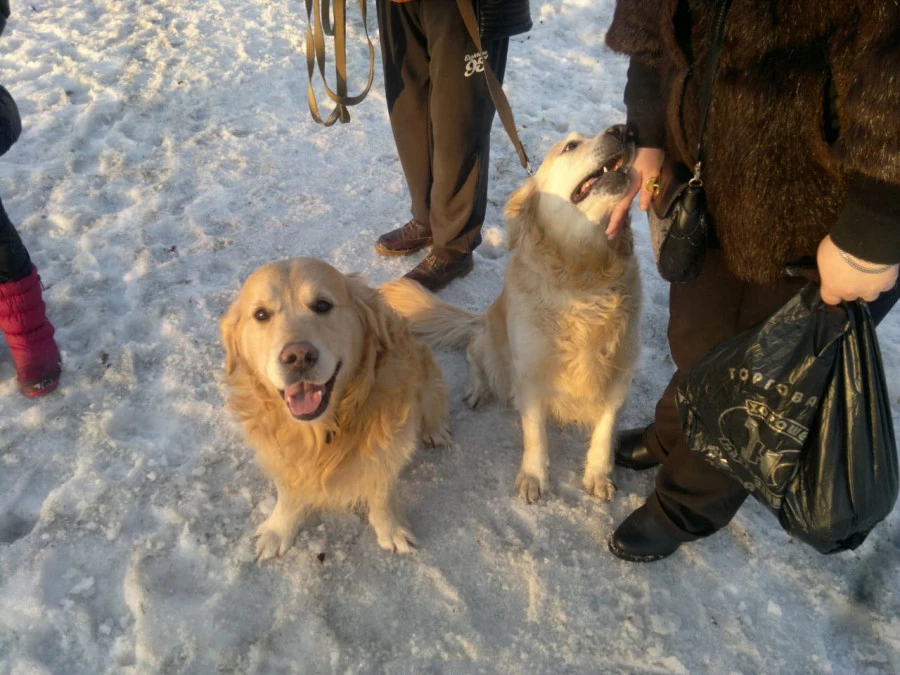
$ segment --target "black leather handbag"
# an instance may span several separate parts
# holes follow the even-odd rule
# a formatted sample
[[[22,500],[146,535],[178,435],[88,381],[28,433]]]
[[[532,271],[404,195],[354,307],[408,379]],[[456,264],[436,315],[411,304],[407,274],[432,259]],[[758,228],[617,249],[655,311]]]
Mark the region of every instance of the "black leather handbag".
[[[702,182],[694,179],[686,164],[668,161],[663,164],[658,181],[657,191],[651,202],[651,226],[659,242],[657,249],[657,265],[660,275],[666,280],[673,283],[685,283],[694,280],[699,274],[704,263],[709,233],[705,193]]]
[[[702,269],[709,237],[709,220],[706,205],[706,197],[701,177],[702,159],[702,143],[711,99],[713,83],[718,69],[718,62],[725,31],[725,19],[731,0],[724,0],[719,7],[714,38],[710,48],[707,69],[702,91],[698,146],[696,153],[697,160],[693,172],[684,163],[673,161],[667,156],[663,163],[651,203],[650,213],[651,233],[659,273],[666,280],[673,283],[686,283],[695,280]]]

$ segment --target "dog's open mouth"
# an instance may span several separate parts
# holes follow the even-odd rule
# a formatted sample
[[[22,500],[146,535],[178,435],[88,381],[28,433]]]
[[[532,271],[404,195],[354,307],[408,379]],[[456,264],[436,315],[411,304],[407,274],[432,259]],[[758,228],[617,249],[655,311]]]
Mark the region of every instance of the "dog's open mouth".
[[[311,421],[322,415],[328,406],[330,398],[337,376],[342,364],[339,361],[331,378],[323,384],[319,384],[303,381],[298,382],[283,390],[281,394],[294,418],[301,421]]]
[[[571,201],[576,204],[582,201],[589,195],[596,184],[607,174],[611,172],[619,172],[625,164],[624,153],[620,153],[609,159],[602,167],[588,175],[573,192],[571,196]]]

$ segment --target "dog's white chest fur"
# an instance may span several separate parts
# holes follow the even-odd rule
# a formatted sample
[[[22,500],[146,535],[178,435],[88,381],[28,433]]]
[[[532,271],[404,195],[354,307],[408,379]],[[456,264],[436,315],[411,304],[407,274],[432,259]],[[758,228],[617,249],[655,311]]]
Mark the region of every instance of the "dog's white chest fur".
[[[529,389],[537,389],[547,411],[564,422],[591,423],[596,419],[598,409],[605,407],[610,380],[630,370],[636,357],[635,341],[631,339],[637,313],[633,305],[639,301],[637,296],[616,285],[599,292],[561,292],[543,293],[537,284],[527,289],[510,288],[509,306],[529,310],[509,312],[507,316],[514,392],[523,390],[522,384],[530,383]],[[527,303],[514,296],[525,292],[532,296]]]

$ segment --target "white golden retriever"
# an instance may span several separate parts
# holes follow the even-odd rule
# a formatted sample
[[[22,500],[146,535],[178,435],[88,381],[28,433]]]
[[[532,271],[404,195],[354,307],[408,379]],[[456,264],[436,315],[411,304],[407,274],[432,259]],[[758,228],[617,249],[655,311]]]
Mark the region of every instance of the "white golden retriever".
[[[605,233],[612,208],[625,194],[635,146],[623,127],[617,125],[592,138],[571,134],[551,149],[537,172],[512,194],[506,206],[510,255],[502,292],[485,314],[472,314],[442,301],[414,282],[403,279],[386,283],[380,290],[392,307],[410,320],[414,333],[435,346],[466,347],[470,371],[464,399],[474,408],[492,396],[512,403],[522,416],[524,455],[516,483],[517,494],[528,503],[538,499],[547,488],[549,467],[547,417],[589,426],[593,430],[583,478],[584,489],[602,499],[610,499],[615,491],[612,480],[616,415],[626,398],[639,348],[640,279],[629,226],[610,242]]]
[[[365,505],[380,547],[405,554],[416,543],[395,501],[394,488],[399,473],[411,457],[420,434],[428,443],[445,445],[448,441],[446,386],[430,347],[414,340],[405,321],[383,303],[377,292],[354,276],[346,276],[322,261],[306,257],[269,264],[252,273],[219,324],[226,355],[225,381],[229,392],[229,405],[241,422],[247,440],[254,446],[260,463],[277,488],[277,506],[256,532],[258,559],[281,555],[290,547],[303,515],[311,509]]]

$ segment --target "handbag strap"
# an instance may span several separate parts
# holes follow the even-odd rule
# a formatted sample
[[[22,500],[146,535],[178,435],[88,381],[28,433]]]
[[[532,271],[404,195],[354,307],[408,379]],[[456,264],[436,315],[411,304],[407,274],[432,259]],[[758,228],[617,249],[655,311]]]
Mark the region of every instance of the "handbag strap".
[[[717,11],[714,37],[710,47],[707,66],[701,94],[701,100],[698,142],[696,154],[697,161],[694,170],[694,181],[700,184],[700,173],[702,161],[702,144],[709,110],[711,105],[713,84],[717,74],[720,54],[724,40],[726,16],[731,4],[731,0],[722,0]]]
[[[492,101],[505,130],[517,152],[521,165],[530,174],[531,170],[526,152],[517,132],[512,112],[506,96],[495,74],[488,61],[484,58],[484,72]],[[468,32],[479,53],[483,53],[475,12],[471,0],[457,0],[457,4]]]

